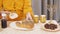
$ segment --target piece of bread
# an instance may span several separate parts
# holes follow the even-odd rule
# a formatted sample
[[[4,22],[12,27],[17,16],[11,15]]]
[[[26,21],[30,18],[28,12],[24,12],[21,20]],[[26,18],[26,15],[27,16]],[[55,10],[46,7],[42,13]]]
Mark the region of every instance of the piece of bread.
[[[20,22],[16,22],[16,26],[22,28],[32,29],[34,26],[33,22],[30,22],[26,21],[21,23]]]

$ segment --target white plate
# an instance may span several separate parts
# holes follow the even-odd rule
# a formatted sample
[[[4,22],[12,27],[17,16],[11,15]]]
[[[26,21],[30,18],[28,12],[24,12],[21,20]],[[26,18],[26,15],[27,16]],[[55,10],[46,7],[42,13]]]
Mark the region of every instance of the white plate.
[[[21,30],[28,31],[32,30],[36,30],[40,29],[40,23],[36,24],[34,24],[34,28],[33,29],[21,28],[16,26],[16,21],[11,23],[10,22],[10,27],[14,29]]]
[[[33,29],[21,28],[16,26],[16,21],[11,23],[10,22],[10,27],[14,29],[21,30],[31,30]]]
[[[14,19],[18,17],[18,14],[16,13],[10,13],[9,17],[12,19]]]
[[[58,28],[54,30],[46,29],[44,26],[45,24],[49,22],[48,20],[46,23],[45,23],[41,25],[42,27],[40,28],[46,31],[52,31],[53,32],[60,31],[60,27],[58,23],[54,20],[53,19],[53,24],[56,24]]]

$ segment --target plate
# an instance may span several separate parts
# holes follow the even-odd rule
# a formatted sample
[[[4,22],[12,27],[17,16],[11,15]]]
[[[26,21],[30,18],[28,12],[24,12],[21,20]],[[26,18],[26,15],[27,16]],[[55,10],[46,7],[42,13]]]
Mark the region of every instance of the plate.
[[[16,13],[10,13],[9,16],[11,19],[14,19],[18,17],[18,14]]]
[[[44,29],[42,30],[53,32],[60,31],[60,27],[58,23],[55,21],[53,21],[53,24],[56,24],[58,28],[54,30],[48,29],[47,30],[44,26],[47,22],[41,25],[42,26],[41,29]]]
[[[10,22],[10,27],[14,29],[26,31],[31,30],[33,29],[21,28],[16,26],[16,21],[11,23]]]

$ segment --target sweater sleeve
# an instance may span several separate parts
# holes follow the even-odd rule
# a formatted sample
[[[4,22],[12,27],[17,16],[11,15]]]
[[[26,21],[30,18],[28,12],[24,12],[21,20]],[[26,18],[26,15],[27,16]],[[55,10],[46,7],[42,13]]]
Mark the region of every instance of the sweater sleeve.
[[[3,0],[3,8],[6,10],[14,10],[14,0]]]
[[[2,0],[0,0],[0,10],[2,10]]]
[[[30,0],[24,0],[24,14],[26,19],[26,15],[29,11],[32,17],[34,16],[32,8],[32,1]]]
[[[15,0],[15,9],[18,10],[23,10],[23,2],[25,1],[21,0]]]

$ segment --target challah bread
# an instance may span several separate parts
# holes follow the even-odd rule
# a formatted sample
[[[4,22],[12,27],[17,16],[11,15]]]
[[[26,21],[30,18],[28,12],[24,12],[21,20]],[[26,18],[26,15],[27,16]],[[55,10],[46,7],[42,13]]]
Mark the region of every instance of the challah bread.
[[[21,23],[20,22],[16,22],[16,26],[19,27],[23,28],[32,29],[34,27],[34,23],[31,21],[25,21]]]

